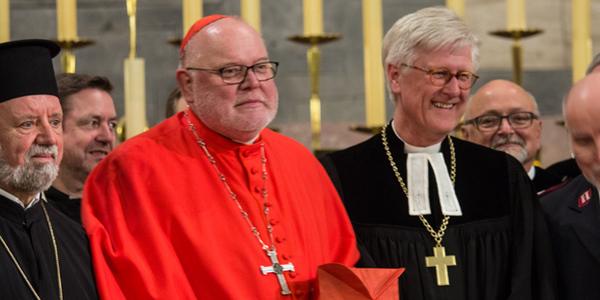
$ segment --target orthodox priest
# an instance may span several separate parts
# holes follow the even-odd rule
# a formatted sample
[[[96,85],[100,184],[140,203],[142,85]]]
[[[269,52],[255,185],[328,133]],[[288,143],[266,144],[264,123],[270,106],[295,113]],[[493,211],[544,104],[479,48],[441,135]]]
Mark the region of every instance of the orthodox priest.
[[[357,266],[387,268],[406,267],[399,279],[400,299],[555,299],[555,274],[548,234],[535,191],[524,169],[514,158],[502,153],[448,136],[463,115],[469,91],[479,77],[475,75],[479,60],[478,39],[457,14],[442,6],[423,9],[399,19],[385,35],[382,54],[390,95],[396,104],[394,118],[379,134],[360,144],[326,156],[322,160],[342,198],[354,227],[361,252],[361,260]]]
[[[56,177],[63,152],[62,129],[62,113],[51,59],[60,51],[59,44],[44,40],[20,40],[0,44],[0,270],[0,299],[98,299],[88,242],[84,228],[42,200],[41,192],[47,189]]]
[[[334,262],[353,267],[359,256],[353,230],[337,193],[323,168],[310,152],[297,142],[264,128],[276,115],[278,96],[274,80],[279,63],[270,60],[259,33],[239,18],[215,15],[198,20],[182,41],[180,64],[176,77],[189,107],[140,135],[124,142],[99,163],[89,176],[84,189],[82,208],[82,220],[90,238],[100,294],[104,299],[310,299],[319,265]]]

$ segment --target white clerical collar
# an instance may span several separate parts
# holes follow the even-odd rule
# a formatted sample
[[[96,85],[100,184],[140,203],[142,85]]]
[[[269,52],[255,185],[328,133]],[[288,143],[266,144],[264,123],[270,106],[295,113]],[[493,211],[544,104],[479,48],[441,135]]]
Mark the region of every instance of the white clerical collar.
[[[230,139],[233,141],[240,144],[247,145],[252,145],[258,138],[260,134],[258,135],[249,141],[248,142],[244,142],[233,139]]]
[[[0,195],[1,195],[7,198],[16,203],[17,203],[26,210],[33,206],[33,205],[39,201],[40,197],[40,193],[38,193],[34,199],[32,199],[26,208],[23,203],[15,196],[0,188]]]
[[[428,165],[432,166],[438,187],[438,195],[443,215],[457,216],[461,216],[462,212],[450,177],[441,151],[441,142],[425,147],[419,147],[410,145],[403,141],[392,125],[394,132],[399,139],[405,143],[404,152],[408,153],[407,158],[407,170],[408,198],[409,214],[414,216],[431,214],[429,198]]]
[[[400,136],[393,125],[392,124],[392,128],[396,136],[405,144],[404,151],[406,153],[433,153],[440,152],[442,142],[437,143],[433,145],[425,147],[421,147],[415,146],[409,144],[400,137]]]
[[[531,169],[528,171],[528,175],[531,180],[533,180],[536,174],[535,166],[532,165]]]

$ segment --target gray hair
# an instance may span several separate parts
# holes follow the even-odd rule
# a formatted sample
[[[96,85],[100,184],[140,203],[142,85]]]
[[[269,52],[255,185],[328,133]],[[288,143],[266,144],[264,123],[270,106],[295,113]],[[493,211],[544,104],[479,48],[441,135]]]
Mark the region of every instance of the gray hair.
[[[453,50],[461,48],[470,45],[474,72],[479,68],[479,49],[480,41],[463,20],[462,18],[453,11],[443,6],[435,6],[422,9],[416,12],[406,15],[398,20],[386,34],[383,40],[382,53],[383,66],[386,78],[386,84],[391,100],[395,102],[394,96],[390,86],[389,79],[387,73],[387,66],[389,63],[398,65],[402,63],[411,65],[421,54],[433,52],[448,46]]]

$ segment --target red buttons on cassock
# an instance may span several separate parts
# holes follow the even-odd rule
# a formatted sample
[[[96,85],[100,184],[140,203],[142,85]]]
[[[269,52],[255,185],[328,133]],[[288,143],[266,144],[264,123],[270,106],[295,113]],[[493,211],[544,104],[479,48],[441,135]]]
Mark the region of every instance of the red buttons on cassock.
[[[300,290],[296,290],[295,293],[296,296],[299,297],[303,295],[304,295],[304,291]]]
[[[273,227],[274,226],[278,224],[279,222],[279,221],[272,219],[271,218],[270,223]]]
[[[281,243],[287,239],[280,237],[276,237],[276,239],[275,239],[277,243]]]
[[[285,260],[290,260],[292,257],[292,255],[284,254],[283,253],[282,258]]]

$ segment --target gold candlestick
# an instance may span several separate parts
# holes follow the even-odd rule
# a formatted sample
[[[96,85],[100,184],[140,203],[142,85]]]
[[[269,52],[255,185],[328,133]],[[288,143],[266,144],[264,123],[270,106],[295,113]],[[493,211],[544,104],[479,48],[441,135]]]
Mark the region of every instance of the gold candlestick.
[[[530,28],[528,29],[519,29],[503,30],[491,31],[490,34],[501,37],[509,38],[513,38],[513,44],[511,48],[512,51],[513,69],[514,82],[519,85],[522,85],[522,46],[519,42],[520,38],[524,38],[532,36],[543,32],[543,30],[535,28]]]
[[[320,64],[321,52],[318,47],[318,45],[336,40],[342,37],[338,34],[312,34],[308,35],[297,35],[288,37],[288,40],[311,45],[310,49],[307,52],[307,57],[311,87],[310,111],[311,119],[312,147],[314,152],[321,149],[320,137],[321,129],[321,106],[319,96],[319,82]]]
[[[76,39],[58,39],[52,40],[59,44],[64,51],[61,55],[61,65],[63,73],[75,73],[76,67],[76,62],[75,57],[72,53],[72,50],[78,48],[94,44],[94,41],[87,39],[74,38]]]

